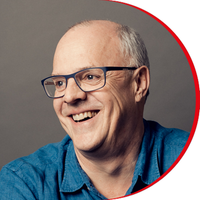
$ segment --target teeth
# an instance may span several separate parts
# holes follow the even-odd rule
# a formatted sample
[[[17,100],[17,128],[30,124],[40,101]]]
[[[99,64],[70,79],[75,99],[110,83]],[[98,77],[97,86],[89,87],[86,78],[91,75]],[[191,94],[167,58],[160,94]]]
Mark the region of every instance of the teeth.
[[[91,112],[87,112],[89,118],[90,117],[91,118],[92,117],[92,113]]]
[[[94,117],[97,113],[98,112],[92,111],[93,112],[89,111],[88,112],[80,113],[81,114],[72,115],[73,120],[75,121],[79,121],[89,117],[90,118]]]

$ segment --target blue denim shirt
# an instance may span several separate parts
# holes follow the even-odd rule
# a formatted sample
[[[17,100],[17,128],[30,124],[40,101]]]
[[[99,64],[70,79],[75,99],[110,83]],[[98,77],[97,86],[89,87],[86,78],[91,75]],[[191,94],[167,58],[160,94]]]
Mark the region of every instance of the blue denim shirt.
[[[0,200],[33,200],[37,199],[44,200],[54,200],[58,199],[62,200],[66,199],[71,200],[94,200],[107,199],[97,191],[86,174],[80,166],[76,157],[72,141],[68,135],[61,142],[47,145],[30,155],[25,157],[20,158],[10,163],[3,167],[0,173]],[[189,133],[176,129],[168,129],[161,126],[158,123],[144,120],[145,130],[140,152],[136,165],[131,185],[126,194],[127,195],[141,189],[150,184],[160,177],[175,161],[181,152],[188,138]]]

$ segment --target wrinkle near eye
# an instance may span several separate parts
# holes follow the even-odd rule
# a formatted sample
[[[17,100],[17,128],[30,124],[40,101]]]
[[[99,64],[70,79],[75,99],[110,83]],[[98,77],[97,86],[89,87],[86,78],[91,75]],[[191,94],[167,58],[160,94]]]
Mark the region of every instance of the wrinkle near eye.
[[[108,81],[121,82],[123,82],[127,76],[126,73],[127,72],[121,71],[108,71],[106,75],[106,81],[108,84]]]

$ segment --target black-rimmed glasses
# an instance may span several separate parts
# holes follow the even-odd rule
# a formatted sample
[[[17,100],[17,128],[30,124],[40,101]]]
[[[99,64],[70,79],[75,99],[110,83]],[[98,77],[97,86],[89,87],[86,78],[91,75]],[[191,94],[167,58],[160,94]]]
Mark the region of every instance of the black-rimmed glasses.
[[[85,92],[89,92],[93,91],[98,90],[104,87],[106,83],[106,72],[108,71],[123,70],[135,70],[138,68],[136,67],[112,67],[108,66],[110,67],[97,67],[84,69],[68,75],[57,75],[48,77],[42,80],[41,82],[46,93],[48,97],[53,98],[60,98],[64,96],[65,94],[65,90],[67,86],[67,81],[69,78],[73,78],[80,89]]]

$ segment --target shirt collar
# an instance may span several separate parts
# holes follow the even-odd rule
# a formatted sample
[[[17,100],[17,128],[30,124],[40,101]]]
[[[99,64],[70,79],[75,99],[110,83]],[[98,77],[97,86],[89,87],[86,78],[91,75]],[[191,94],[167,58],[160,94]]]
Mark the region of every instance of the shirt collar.
[[[63,179],[60,190],[62,192],[74,192],[78,190],[83,186],[85,182],[83,180],[83,171],[80,166],[76,157],[72,141],[71,140],[67,149],[65,161],[65,165]],[[89,181],[88,179],[86,182]]]
[[[141,149],[136,165],[133,180],[135,176],[136,178],[139,176],[140,176],[142,181],[146,184],[149,185],[161,176],[158,164],[158,150],[157,145],[155,141],[156,141],[155,135],[153,131],[150,127],[148,122],[145,120],[143,120],[144,122],[145,131],[142,142]]]

